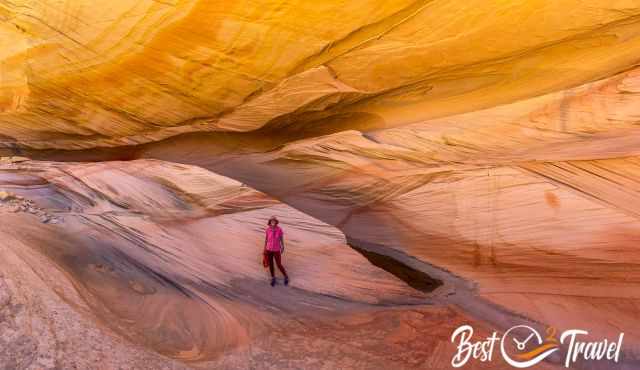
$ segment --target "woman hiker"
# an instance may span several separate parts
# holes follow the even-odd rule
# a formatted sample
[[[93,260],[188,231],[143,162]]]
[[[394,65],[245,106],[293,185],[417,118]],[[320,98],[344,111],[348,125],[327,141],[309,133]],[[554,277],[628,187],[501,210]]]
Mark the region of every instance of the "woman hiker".
[[[289,281],[288,276],[281,262],[281,255],[284,251],[284,245],[283,230],[278,226],[279,220],[273,215],[268,221],[268,227],[266,228],[266,232],[264,250],[265,255],[268,260],[268,264],[271,277],[271,286],[275,286],[276,282],[274,271],[274,257],[279,270],[284,276],[284,284],[288,285]]]

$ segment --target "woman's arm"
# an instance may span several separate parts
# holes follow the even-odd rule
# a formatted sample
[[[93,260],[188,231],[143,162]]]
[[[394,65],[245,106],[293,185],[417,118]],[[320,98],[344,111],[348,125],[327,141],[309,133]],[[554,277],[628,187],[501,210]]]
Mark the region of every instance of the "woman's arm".
[[[285,253],[284,252],[285,247],[283,234],[281,234],[280,239],[281,249],[281,253]]]

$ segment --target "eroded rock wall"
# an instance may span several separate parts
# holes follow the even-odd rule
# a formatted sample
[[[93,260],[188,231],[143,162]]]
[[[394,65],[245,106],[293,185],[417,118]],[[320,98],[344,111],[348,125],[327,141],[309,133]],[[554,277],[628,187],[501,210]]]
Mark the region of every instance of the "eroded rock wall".
[[[483,300],[499,307],[504,317],[519,317],[562,328],[580,327],[610,338],[623,329],[630,347],[638,344],[638,202],[638,116],[640,2],[636,1],[293,1],[226,2],[188,1],[114,1],[98,9],[92,1],[24,1],[0,2],[0,144],[4,152],[46,160],[17,165],[2,175],[4,187],[13,187],[38,200],[47,212],[65,212],[65,230],[18,211],[3,227],[15,244],[36,250],[69,275],[80,295],[96,297],[92,314],[136,323],[130,332],[115,325],[109,329],[133,342],[182,360],[208,359],[224,350],[256,342],[257,332],[289,307],[257,305],[265,299],[256,287],[263,271],[245,265],[254,255],[259,227],[272,212],[287,214],[299,244],[312,248],[291,256],[292,270],[307,271],[297,293],[307,307],[326,306],[326,294],[351,303],[331,306],[329,312],[342,313],[353,305],[404,304],[424,297],[389,275],[381,275],[344,243],[368,245],[447,270],[475,287],[465,296],[455,295],[445,304],[454,311],[435,313],[439,322],[480,314],[467,301]],[[436,365],[448,362],[446,349],[434,356],[447,332],[428,345]],[[408,313],[399,339],[427,318]],[[233,365],[252,363],[256,358],[237,353],[228,357]],[[374,348],[352,350],[375,363]],[[56,163],[142,158],[134,162]],[[402,364],[408,367],[424,357],[410,355]],[[368,318],[354,324],[366,333]],[[630,349],[627,365],[639,357]],[[118,304],[124,291],[130,304]],[[375,284],[360,284],[363,275]],[[220,262],[202,263],[214,255]],[[221,239],[225,249],[210,244]],[[501,319],[483,323],[492,328]],[[209,332],[230,334],[209,338]],[[112,284],[99,285],[106,275]]]

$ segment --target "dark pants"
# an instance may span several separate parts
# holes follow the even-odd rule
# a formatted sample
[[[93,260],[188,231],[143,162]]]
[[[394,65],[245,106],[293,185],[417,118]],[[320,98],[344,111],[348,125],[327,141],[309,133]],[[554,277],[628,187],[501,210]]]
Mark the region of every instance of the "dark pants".
[[[269,264],[269,270],[272,277],[275,277],[274,272],[274,257],[276,262],[276,263],[279,270],[280,270],[284,277],[288,278],[287,274],[281,262],[281,252],[267,251],[267,256]]]

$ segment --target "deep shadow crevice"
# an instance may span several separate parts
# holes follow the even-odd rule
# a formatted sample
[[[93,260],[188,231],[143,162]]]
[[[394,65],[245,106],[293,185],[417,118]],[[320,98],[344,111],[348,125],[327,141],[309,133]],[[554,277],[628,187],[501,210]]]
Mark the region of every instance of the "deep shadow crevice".
[[[403,281],[411,287],[417,290],[428,293],[434,291],[444,283],[440,280],[436,279],[425,273],[404,264],[388,256],[370,251],[359,247],[351,243],[347,244],[353,249],[362,255],[372,264],[390,273]]]

